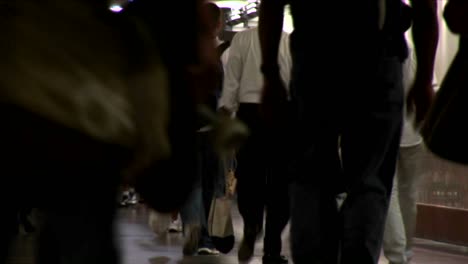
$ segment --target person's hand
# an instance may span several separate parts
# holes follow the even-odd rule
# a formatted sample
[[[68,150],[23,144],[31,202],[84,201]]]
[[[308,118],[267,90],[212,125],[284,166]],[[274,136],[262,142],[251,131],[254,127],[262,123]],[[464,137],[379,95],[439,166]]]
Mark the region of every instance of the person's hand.
[[[264,80],[264,84],[262,98],[262,102],[260,110],[263,118],[267,125],[274,125],[279,122],[283,119],[287,112],[287,104],[288,98],[286,87],[284,83],[280,78],[279,74],[269,76],[265,76]]]
[[[219,112],[222,116],[231,117],[232,117],[233,113],[227,108],[223,106],[224,107],[220,107],[218,110],[218,114]]]
[[[421,79],[416,79],[408,95],[407,100],[407,104],[408,114],[413,114],[414,112],[415,118],[415,126],[419,127],[424,120],[429,111],[429,110],[434,99],[435,93],[433,87],[431,83],[426,81],[422,81]]]

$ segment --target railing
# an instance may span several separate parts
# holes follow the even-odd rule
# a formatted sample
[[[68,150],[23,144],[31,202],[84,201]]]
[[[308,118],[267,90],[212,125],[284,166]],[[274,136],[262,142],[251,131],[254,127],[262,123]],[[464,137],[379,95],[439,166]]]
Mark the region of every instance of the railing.
[[[230,27],[233,27],[240,24],[244,24],[244,27],[248,27],[249,20],[253,19],[257,17],[258,17],[258,12],[260,4],[260,0],[253,0],[244,6],[238,9],[231,9],[225,13],[225,24]]]

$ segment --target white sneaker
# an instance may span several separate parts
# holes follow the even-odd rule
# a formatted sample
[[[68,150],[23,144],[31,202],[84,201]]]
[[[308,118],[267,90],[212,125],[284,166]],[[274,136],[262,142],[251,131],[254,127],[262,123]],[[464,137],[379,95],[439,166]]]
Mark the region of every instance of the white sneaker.
[[[182,232],[182,224],[180,220],[178,219],[173,221],[172,221],[169,226],[168,228],[168,232],[171,233],[178,233]]]
[[[134,192],[130,192],[129,194],[129,198],[127,202],[128,205],[134,205],[138,204],[138,197],[136,193]]]
[[[120,206],[121,205],[123,207],[127,206],[130,199],[130,195],[128,191],[124,191],[121,196]]]
[[[212,249],[204,247],[205,248],[199,248],[197,253],[199,254],[197,255],[208,255],[215,256],[220,255],[220,252],[216,249]]]

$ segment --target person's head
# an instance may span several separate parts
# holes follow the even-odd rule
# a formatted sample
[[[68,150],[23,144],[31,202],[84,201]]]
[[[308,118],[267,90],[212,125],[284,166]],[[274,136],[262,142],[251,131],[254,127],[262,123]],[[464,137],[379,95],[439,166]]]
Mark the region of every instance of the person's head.
[[[219,35],[223,27],[222,11],[221,10],[216,4],[211,2],[207,2],[205,5],[209,29],[209,31],[213,34],[213,38]]]

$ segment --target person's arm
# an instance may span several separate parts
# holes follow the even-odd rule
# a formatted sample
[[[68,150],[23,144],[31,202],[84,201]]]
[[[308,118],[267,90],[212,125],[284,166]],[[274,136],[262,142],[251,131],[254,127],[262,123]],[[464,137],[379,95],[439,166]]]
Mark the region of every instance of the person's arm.
[[[292,59],[290,49],[290,38],[289,40],[290,35],[288,33],[284,32],[283,33],[280,43],[279,52],[279,59],[280,57],[279,63],[281,70],[280,72],[282,77],[282,80],[284,80],[285,84],[288,85],[291,79],[292,65]]]
[[[414,109],[416,116],[416,123],[418,124],[423,121],[430,107],[434,96],[434,92],[432,84],[435,60],[439,34],[437,12],[437,1],[431,0],[411,0],[413,11],[413,21],[412,32],[417,64],[415,79],[413,86],[410,91],[407,100],[409,111]]]
[[[457,34],[468,35],[468,25],[467,21],[468,11],[468,1],[464,0],[450,0],[445,7],[444,12],[444,18],[448,26],[451,31]]]
[[[262,106],[261,110],[264,118],[267,123],[272,124],[282,116],[285,112],[285,108],[287,100],[287,93],[283,82],[280,75],[280,68],[278,64],[278,55],[281,37],[283,31],[284,9],[288,0],[263,0],[260,6],[259,25],[258,29],[261,49],[262,60],[261,69],[264,79],[264,83],[262,99]]]
[[[242,44],[240,41],[240,37],[242,33],[237,33],[234,37],[230,46],[229,51],[228,57],[226,65],[224,69],[224,80],[222,92],[219,101],[219,108],[221,112],[226,114],[230,116],[234,112],[236,111],[239,103],[238,98],[239,91],[240,87],[240,83],[242,76],[243,65],[242,52]]]
[[[262,72],[265,78],[269,78],[270,75],[279,75],[278,56],[278,51],[283,30],[284,10],[287,0],[263,0],[260,6],[259,23],[258,27],[261,50],[262,50]]]

